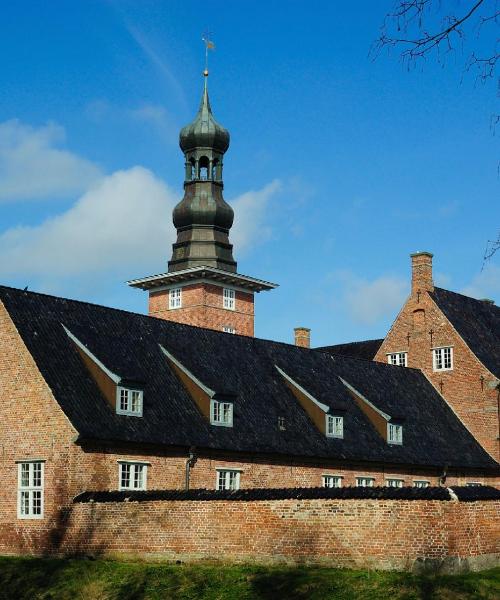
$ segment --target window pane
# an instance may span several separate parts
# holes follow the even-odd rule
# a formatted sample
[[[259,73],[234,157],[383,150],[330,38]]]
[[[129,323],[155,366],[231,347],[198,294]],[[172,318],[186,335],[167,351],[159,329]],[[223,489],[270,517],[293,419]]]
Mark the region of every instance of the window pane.
[[[23,487],[29,487],[29,480],[30,464],[28,463],[24,463],[22,464],[21,465],[21,477],[20,486]]]
[[[129,390],[121,388],[120,393],[120,408],[123,412],[128,410],[129,398]]]
[[[33,471],[33,481],[32,486],[35,487],[41,487],[42,485],[42,464],[40,463],[33,463],[31,464]]]
[[[120,480],[120,484],[122,488],[129,488],[130,486],[130,473],[131,465],[129,464],[121,464],[120,467],[120,473],[121,471]]]

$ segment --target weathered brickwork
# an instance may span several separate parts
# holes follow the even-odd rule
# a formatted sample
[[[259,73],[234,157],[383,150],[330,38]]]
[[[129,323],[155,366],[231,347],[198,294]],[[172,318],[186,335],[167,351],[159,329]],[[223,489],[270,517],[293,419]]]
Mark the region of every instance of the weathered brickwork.
[[[429,275],[429,254],[422,253],[413,257],[412,293],[400,312],[376,355],[375,360],[386,362],[388,353],[408,352],[408,366],[421,369],[475,437],[496,461],[500,461],[499,430],[499,390],[494,388],[498,382],[492,373],[479,361],[432,299],[428,292],[433,290],[432,279]],[[453,347],[453,370],[433,371],[433,348],[448,346]]]
[[[37,551],[149,557],[186,560],[212,559],[235,562],[324,564],[340,567],[361,567],[388,569],[413,569],[425,564],[452,570],[482,568],[497,564],[500,556],[500,503],[493,501],[462,503],[449,501],[367,500],[271,500],[266,501],[162,501],[74,504],[66,514],[61,534],[56,540],[48,537],[30,541],[38,544]],[[15,551],[25,550],[27,540],[18,535]]]
[[[149,315],[181,323],[222,331],[224,327],[234,328],[236,334],[254,336],[254,294],[235,290],[235,310],[230,310],[223,308],[223,287],[202,282],[182,287],[182,308],[169,309],[169,289],[149,293]]]

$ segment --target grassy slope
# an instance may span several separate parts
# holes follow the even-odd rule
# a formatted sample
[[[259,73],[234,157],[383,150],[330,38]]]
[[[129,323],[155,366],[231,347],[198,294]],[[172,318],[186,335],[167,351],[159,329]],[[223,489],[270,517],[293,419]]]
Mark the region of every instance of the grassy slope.
[[[119,562],[99,560],[10,558],[0,556],[0,599],[11,600],[155,600],[182,599],[203,600],[282,600],[365,599],[369,600],[404,599],[447,600],[500,599],[500,569],[458,576],[418,577],[406,573],[339,570],[323,568],[280,568],[274,567],[194,565],[189,566],[134,562]]]

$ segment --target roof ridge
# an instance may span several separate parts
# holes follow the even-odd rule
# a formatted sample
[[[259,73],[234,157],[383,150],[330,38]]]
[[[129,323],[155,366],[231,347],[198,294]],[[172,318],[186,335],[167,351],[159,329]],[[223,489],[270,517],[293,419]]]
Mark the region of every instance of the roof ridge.
[[[373,339],[359,340],[360,341],[342,342],[337,344],[333,344],[324,346],[316,347],[315,349],[317,350],[323,348],[327,348],[336,346],[340,346],[357,344],[362,343],[380,341],[382,341],[386,338],[371,338]]]

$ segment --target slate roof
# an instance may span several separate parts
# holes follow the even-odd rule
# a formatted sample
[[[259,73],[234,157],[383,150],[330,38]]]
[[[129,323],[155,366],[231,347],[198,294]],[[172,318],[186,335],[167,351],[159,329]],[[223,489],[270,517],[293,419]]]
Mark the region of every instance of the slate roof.
[[[498,470],[498,465],[476,442],[420,371],[342,356],[334,356],[286,344],[203,329],[105,307],[0,286],[0,297],[57,401],[82,438],[131,443],[142,443],[349,461],[370,461],[442,467],[447,466]],[[122,377],[144,382],[144,409],[142,418],[116,414],[103,397],[62,325],[84,344],[108,369]],[[233,428],[210,426],[177,378],[160,347],[160,343],[205,385],[217,392],[235,392]],[[333,409],[340,403],[344,406],[344,439],[328,438],[317,429],[284,381],[275,364]],[[403,446],[388,445],[379,435],[338,378],[346,380],[383,411],[404,418]],[[286,418],[286,431],[278,430],[279,416]]]
[[[346,343],[315,348],[315,350],[332,354],[336,354],[369,360],[373,360],[383,341],[383,339],[375,339],[373,340],[369,340]]]
[[[500,378],[500,308],[491,303],[466,296],[440,288],[436,288],[429,294],[482,364],[492,372],[496,377]]]

